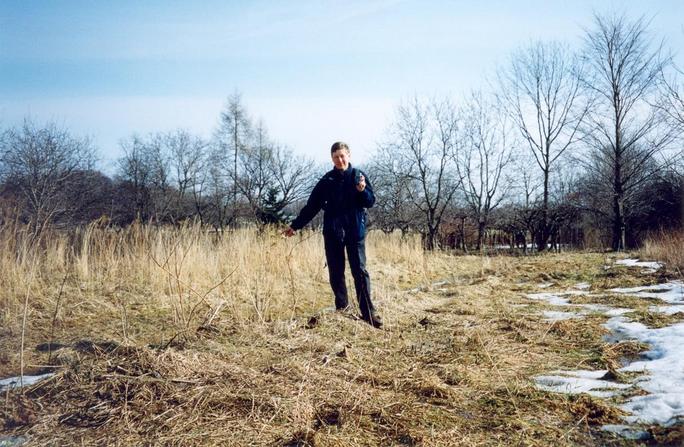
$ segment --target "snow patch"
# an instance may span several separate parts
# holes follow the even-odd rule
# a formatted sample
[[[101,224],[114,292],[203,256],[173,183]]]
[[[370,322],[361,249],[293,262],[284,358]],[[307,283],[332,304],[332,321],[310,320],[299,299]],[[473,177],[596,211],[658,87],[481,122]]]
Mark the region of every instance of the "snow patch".
[[[635,339],[650,345],[651,349],[643,354],[644,359],[633,362],[618,371],[625,372],[641,372],[649,374],[637,379],[635,385],[651,394],[633,397],[620,407],[625,410],[631,412],[632,416],[627,416],[626,421],[633,423],[659,424],[666,425],[673,423],[677,417],[684,416],[684,322],[661,328],[649,328],[640,323],[628,321],[623,317],[613,317],[605,324],[607,328],[628,338]]]
[[[668,315],[673,315],[679,313],[684,313],[684,305],[670,305],[668,306],[649,306],[649,312],[658,313]]]
[[[637,259],[624,259],[622,260],[618,260],[615,262],[617,265],[621,265],[629,267],[639,267],[647,269],[641,272],[643,273],[653,273],[662,267],[662,263],[654,262],[640,261]]]
[[[577,371],[553,371],[555,375],[541,376],[534,377],[538,388],[548,391],[569,394],[582,393],[586,393],[595,397],[606,398],[614,396],[621,389],[630,388],[629,384],[618,383],[601,379],[609,371],[605,370],[592,371],[588,370],[581,370]]]
[[[577,313],[573,312],[549,311],[543,311],[544,321],[559,321],[571,319],[576,318],[582,318],[583,316]]]
[[[637,297],[658,299],[673,304],[679,303],[684,304],[684,284],[680,281],[672,281],[672,282],[640,287],[624,288],[617,288],[611,289],[608,291]]]
[[[651,436],[648,432],[641,430],[637,430],[631,427],[626,425],[612,424],[602,425],[603,430],[614,433],[618,435],[627,439],[636,440],[646,440],[651,438]]]
[[[587,393],[598,398],[609,398],[618,395],[621,390],[634,387],[644,390],[649,394],[627,398],[619,407],[631,414],[623,419],[628,424],[657,424],[667,426],[673,424],[684,417],[684,322],[661,328],[651,328],[622,316],[635,310],[626,308],[614,308],[600,304],[571,304],[568,295],[587,295],[585,283],[580,283],[575,288],[579,290],[556,293],[546,292],[526,295],[530,299],[544,301],[559,307],[581,308],[580,313],[544,311],[543,316],[552,321],[577,317],[588,312],[598,312],[611,317],[604,325],[611,332],[608,338],[613,341],[634,340],[650,345],[650,350],[642,354],[641,359],[632,362],[621,368],[619,372],[642,373],[631,385],[603,379],[607,371],[556,371],[549,375],[534,377],[537,387],[544,390],[562,393]],[[648,311],[665,313],[670,315],[684,311],[684,282],[673,281],[668,283],[642,287],[610,289],[610,292],[625,294],[642,298],[658,299],[671,305],[665,306],[650,306]],[[647,433],[626,425],[606,425],[604,429],[630,439],[644,439]],[[622,260],[622,265],[656,268],[655,265],[646,265],[635,260]]]
[[[534,294],[527,294],[526,296],[530,299],[541,301],[547,301],[549,304],[557,306],[570,306],[569,299],[563,298],[559,294],[549,293],[536,293]]]
[[[47,373],[45,374],[32,376],[28,375],[24,375],[22,381],[22,377],[18,376],[16,377],[12,377],[0,380],[0,390],[18,388],[22,386],[30,386],[36,383],[54,375],[54,373]]]

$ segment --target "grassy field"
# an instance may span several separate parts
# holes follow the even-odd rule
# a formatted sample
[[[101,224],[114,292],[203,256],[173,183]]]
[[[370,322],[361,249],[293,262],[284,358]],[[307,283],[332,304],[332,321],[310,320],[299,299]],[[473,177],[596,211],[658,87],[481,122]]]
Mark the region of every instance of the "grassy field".
[[[583,253],[481,257],[422,252],[419,239],[371,233],[367,247],[374,298],[386,324],[380,331],[349,315],[333,312],[321,235],[308,232],[286,240],[275,233],[240,230],[220,236],[193,226],[177,230],[134,227],[120,232],[92,226],[76,234],[53,234],[36,244],[18,228],[4,229],[0,240],[0,377],[55,370],[55,376],[30,387],[5,392],[0,407],[0,434],[26,437],[29,445],[247,445],[309,446],[573,445],[638,445],[600,430],[602,424],[620,422],[621,412],[603,400],[584,395],[560,395],[536,389],[532,377],[560,369],[615,369],[621,358],[633,356],[646,347],[627,342],[610,344],[603,341],[605,316],[590,315],[583,319],[548,322],[539,313],[548,305],[526,298],[545,282],[550,290],[564,290],[584,281],[596,290],[655,283],[677,273],[667,269],[645,275],[627,268],[604,269],[615,260],[615,254]],[[652,443],[679,445],[684,439],[681,427],[651,427]],[[615,296],[622,306],[636,307],[648,324],[648,303]]]

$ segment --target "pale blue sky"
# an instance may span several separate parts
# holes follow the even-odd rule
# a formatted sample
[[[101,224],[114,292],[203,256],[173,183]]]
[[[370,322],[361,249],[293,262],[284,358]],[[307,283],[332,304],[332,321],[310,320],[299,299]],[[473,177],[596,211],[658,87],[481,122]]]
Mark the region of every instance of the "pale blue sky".
[[[80,135],[90,135],[99,148],[105,165],[120,155],[118,140],[134,132],[145,133],[183,127],[205,136],[211,135],[226,97],[238,89],[254,118],[263,118],[274,139],[320,161],[327,161],[329,143],[339,139],[348,141],[357,160],[363,160],[381,138],[398,103],[411,95],[458,95],[486,85],[485,81],[513,50],[536,39],[565,41],[577,47],[584,27],[591,27],[593,12],[620,11],[631,17],[651,16],[653,37],[664,38],[675,53],[684,46],[684,8],[681,1],[438,1],[396,0],[358,1],[59,1],[1,0],[0,5],[0,126],[14,125],[29,115],[36,121],[54,120]]]

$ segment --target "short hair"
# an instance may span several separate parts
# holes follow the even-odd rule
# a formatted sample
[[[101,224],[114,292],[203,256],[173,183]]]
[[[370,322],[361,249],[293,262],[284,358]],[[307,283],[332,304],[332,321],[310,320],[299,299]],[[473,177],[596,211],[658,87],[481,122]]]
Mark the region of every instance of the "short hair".
[[[337,151],[343,149],[347,149],[345,150],[349,151],[349,146],[344,142],[339,141],[334,143],[333,144],[331,147],[331,154]]]

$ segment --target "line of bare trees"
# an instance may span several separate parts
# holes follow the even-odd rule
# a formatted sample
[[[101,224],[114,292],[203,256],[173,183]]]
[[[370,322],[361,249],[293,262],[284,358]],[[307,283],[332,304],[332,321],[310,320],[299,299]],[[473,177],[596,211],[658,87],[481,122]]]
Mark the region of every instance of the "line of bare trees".
[[[53,124],[38,126],[30,120],[0,133],[0,224],[11,219],[27,223],[37,235],[48,225],[67,226],[79,225],[104,216],[116,225],[127,225],[134,221],[176,225],[191,219],[223,231],[225,227],[255,222],[261,225],[285,221],[291,207],[306,196],[317,170],[312,161],[294,154],[292,150],[277,143],[269,137],[265,124],[251,120],[239,94],[235,94],[228,99],[212,139],[204,139],[182,129],[143,136],[133,135],[121,141],[123,155],[117,162],[116,173],[112,179],[95,169],[95,152],[88,139],[79,139]]]
[[[535,42],[513,53],[497,72],[488,91],[474,91],[462,100],[446,98],[407,100],[399,106],[388,131],[365,168],[374,186],[378,202],[371,212],[371,225],[383,231],[421,232],[426,249],[445,247],[481,250],[491,246],[545,249],[561,245],[605,245],[617,250],[636,245],[649,231],[682,227],[684,167],[682,152],[684,129],[684,91],[679,80],[682,75],[663,45],[652,40],[645,19],[631,21],[621,16],[596,16],[579,50],[573,51],[563,43]],[[287,222],[324,170],[270,138],[265,122],[253,120],[238,93],[228,98],[212,138],[203,138],[184,130],[131,136],[121,141],[122,154],[113,179],[96,170],[95,150],[88,139],[75,137],[53,124],[39,126],[29,120],[0,133],[0,223],[13,219],[30,224],[37,235],[48,225],[79,225],[104,216],[118,226],[137,221],[176,225],[191,219],[220,230],[237,225]]]
[[[426,248],[445,244],[467,249],[466,234],[470,234],[470,245],[482,250],[486,234],[493,238],[490,244],[528,246],[528,241],[540,251],[561,243],[579,244],[600,243],[618,250],[638,244],[647,231],[682,227],[682,145],[684,101],[671,56],[650,37],[645,19],[631,21],[622,16],[596,16],[592,27],[586,31],[583,47],[575,53],[561,43],[536,42],[518,51],[498,71],[491,93],[474,92],[458,106],[446,100],[412,101],[400,106],[386,141],[381,144],[369,171],[377,173],[383,186],[375,216],[384,231],[416,229],[424,235]]]

